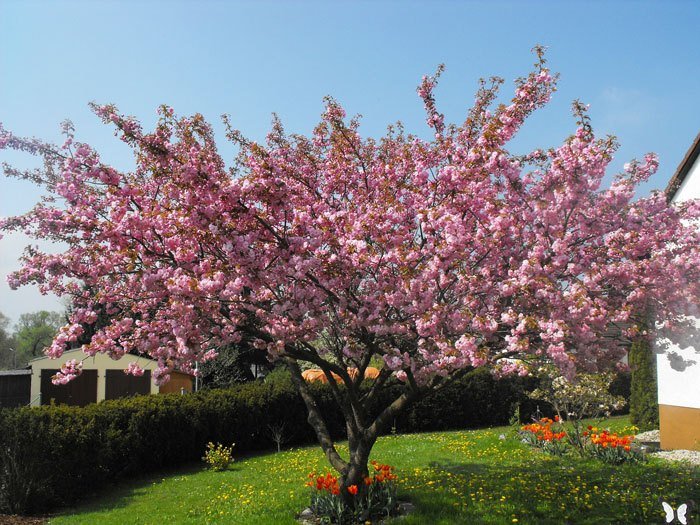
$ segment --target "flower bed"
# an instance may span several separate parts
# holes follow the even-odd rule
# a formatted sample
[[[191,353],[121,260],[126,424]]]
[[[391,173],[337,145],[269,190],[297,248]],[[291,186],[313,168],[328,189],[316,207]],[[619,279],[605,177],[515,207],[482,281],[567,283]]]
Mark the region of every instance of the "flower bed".
[[[646,459],[644,453],[639,448],[634,446],[634,436],[621,434],[589,425],[580,438],[575,438],[565,430],[559,418],[555,415],[555,419],[543,418],[531,424],[522,426],[519,433],[522,441],[553,455],[562,456],[573,450],[578,450],[584,454],[611,464],[618,464],[626,462],[640,462]]]
[[[617,464],[627,462],[636,462],[645,460],[642,451],[632,446],[634,436],[630,435],[619,435],[608,430],[600,430],[595,427],[589,426],[584,435],[587,439],[585,449],[591,456],[611,464]]]
[[[316,518],[322,521],[337,524],[355,523],[373,518],[391,516],[398,509],[398,502],[396,498],[396,483],[397,477],[392,466],[372,461],[371,465],[374,472],[363,478],[363,483],[350,485],[345,488],[347,495],[341,493],[341,487],[338,477],[331,473],[327,473],[320,475],[314,472],[309,474],[309,480],[306,484],[312,491],[310,508]]]
[[[521,435],[524,441],[551,454],[559,456],[563,455],[567,449],[567,443],[563,439],[567,437],[567,433],[561,428],[561,423],[559,417],[555,415],[554,419],[545,417],[534,423],[521,427]],[[554,424],[556,426],[553,430]]]

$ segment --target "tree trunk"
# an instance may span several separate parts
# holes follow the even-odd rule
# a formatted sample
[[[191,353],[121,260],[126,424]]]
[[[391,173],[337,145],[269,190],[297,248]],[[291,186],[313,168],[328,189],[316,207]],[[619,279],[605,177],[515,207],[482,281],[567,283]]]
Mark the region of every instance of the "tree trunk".
[[[348,463],[344,461],[337,451],[335,445],[322,415],[306,383],[301,374],[301,371],[296,361],[288,358],[286,362],[291,373],[292,380],[301,396],[307,408],[308,414],[308,422],[316,432],[317,438],[326,457],[334,469],[340,473],[344,472],[348,467]]]
[[[354,497],[348,492],[348,488],[354,485],[361,491],[364,485],[364,479],[369,475],[368,466],[369,457],[371,450],[373,444],[363,437],[357,440],[353,443],[354,447],[349,450],[349,456],[348,466],[346,470],[342,472],[339,480],[340,496],[347,505],[354,506]]]

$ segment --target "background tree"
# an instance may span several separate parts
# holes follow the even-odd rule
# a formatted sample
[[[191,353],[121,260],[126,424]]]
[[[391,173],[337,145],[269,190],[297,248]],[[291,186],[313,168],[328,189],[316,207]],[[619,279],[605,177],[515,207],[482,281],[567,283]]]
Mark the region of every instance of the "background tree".
[[[17,363],[16,346],[10,330],[10,319],[0,312],[0,369],[11,369],[16,368]]]
[[[255,325],[254,316],[248,316],[247,321],[240,323],[238,328],[241,336],[237,343],[229,344],[216,349],[216,357],[197,364],[203,388],[227,388],[235,384],[257,379],[253,371],[268,373],[273,366],[268,359],[265,351],[254,346],[254,341],[250,333],[259,330]],[[246,323],[250,324],[251,330],[245,327]]]
[[[237,343],[218,348],[216,358],[198,365],[203,388],[227,388],[239,383],[257,379],[253,372],[256,365],[260,371],[269,371],[271,365],[264,352],[246,344]]]
[[[58,312],[42,311],[22,314],[19,319],[15,327],[14,336],[15,343],[18,354],[18,366],[24,366],[33,358],[42,356],[46,348],[50,346],[60,327],[64,325],[66,321],[65,315]]]
[[[152,134],[110,105],[92,107],[135,152],[136,166],[127,173],[102,164],[96,150],[76,142],[69,127],[62,148],[0,132],[0,145],[42,155],[46,170],[8,173],[45,184],[52,196],[26,215],[7,219],[0,225],[6,231],[21,230],[71,246],[64,254],[46,254],[30,248],[9,283],[14,287],[29,284],[72,298],[75,308],[49,350],[56,359],[104,309],[111,321],[82,346],[87,355],[102,351],[116,358],[136,349],[159,360],[154,379],[167,382],[171,370],[192,371],[193,363],[213,359],[219,346],[238,343],[246,335],[273,360],[285,362],[308,409],[308,419],[330,464],[341,474],[341,494],[349,485],[361,485],[375,440],[410,403],[441,388],[474,367],[488,366],[500,373],[526,373],[530,362],[550,361],[566,375],[609,367],[625,353],[618,339],[652,338],[657,329],[636,330],[647,308],[653,307],[664,333],[672,339],[690,326],[682,314],[698,303],[700,280],[700,234],[687,220],[700,217],[697,201],[670,206],[660,193],[634,201],[635,188],[658,167],[653,154],[631,164],[604,190],[600,184],[617,145],[612,138],[596,139],[581,104],[576,104],[577,131],[557,148],[514,156],[505,147],[533,111],[547,103],[556,85],[540,54],[533,72],[517,81],[511,102],[495,105],[500,79],[484,82],[463,124],[446,126],[432,95],[438,77],[425,77],[419,88],[434,138],[428,141],[404,133],[397,124],[380,140],[360,137],[358,118],[349,119],[332,98],[311,137],[288,136],[276,120],[265,144],[248,141],[229,125],[228,137],[240,151],[230,170],[218,153],[211,128],[200,115],[179,119],[165,106]],[[340,455],[311,391],[301,376],[301,366],[308,363],[323,370],[346,423],[349,455]],[[366,409],[392,375],[402,382],[402,392],[376,415]],[[381,375],[367,388],[363,374],[373,360],[382,362]],[[80,362],[66,363],[56,381],[68,380],[81,372]]]

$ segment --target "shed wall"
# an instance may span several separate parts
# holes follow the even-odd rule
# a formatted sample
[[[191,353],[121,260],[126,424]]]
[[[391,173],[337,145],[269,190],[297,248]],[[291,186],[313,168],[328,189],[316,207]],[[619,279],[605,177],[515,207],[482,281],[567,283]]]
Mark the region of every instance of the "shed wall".
[[[25,374],[23,375],[0,375],[0,408],[7,408],[28,405],[30,401],[31,383],[31,374]]]

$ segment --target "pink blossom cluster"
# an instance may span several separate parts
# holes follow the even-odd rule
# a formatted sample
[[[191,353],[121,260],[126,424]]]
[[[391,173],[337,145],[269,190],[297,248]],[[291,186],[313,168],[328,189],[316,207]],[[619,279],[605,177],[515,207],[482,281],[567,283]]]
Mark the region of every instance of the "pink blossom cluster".
[[[563,145],[516,156],[505,148],[531,113],[545,105],[555,90],[557,78],[540,62],[533,72],[518,82],[511,102],[493,107],[501,81],[483,84],[463,125],[446,126],[432,95],[437,78],[426,77],[418,88],[437,138],[428,142],[394,128],[380,141],[360,136],[358,118],[347,120],[343,109],[329,98],[324,116],[310,137],[287,135],[277,121],[264,144],[248,141],[232,127],[227,134],[240,151],[232,168],[226,165],[215,144],[212,129],[200,115],[181,119],[164,106],[155,130],[149,133],[110,105],[92,108],[136,153],[135,169],[124,173],[104,164],[95,150],[69,136],[61,148],[18,139],[0,128],[0,146],[46,155],[49,168],[41,178],[34,172],[12,174],[45,182],[52,196],[25,215],[2,220],[0,231],[23,231],[36,238],[62,241],[70,247],[59,256],[28,248],[20,269],[8,278],[12,287],[37,284],[42,291],[70,297],[75,307],[68,325],[61,330],[48,353],[58,358],[102,312],[111,319],[82,349],[89,355],[104,351],[116,359],[133,350],[157,359],[156,381],[165,382],[176,369],[192,370],[194,362],[213,358],[215,347],[249,337],[273,359],[284,357],[337,368],[364,367],[376,356],[397,377],[420,387],[467,367],[494,366],[502,373],[525,373],[529,362],[548,360],[567,374],[609,366],[623,356],[625,341],[657,334],[653,326],[643,335],[635,328],[653,311],[664,334],[672,339],[687,330],[686,314],[698,305],[700,278],[700,234],[691,222],[700,218],[698,202],[670,205],[662,193],[635,200],[636,186],[655,172],[659,163],[653,154],[633,163],[606,189],[601,184],[617,145],[610,139],[596,139],[585,116]],[[138,375],[140,369],[132,362],[126,371]],[[60,378],[75,376],[68,367]]]
[[[132,375],[136,377],[140,377],[144,375],[144,370],[137,363],[132,361],[128,365],[124,372],[129,375]]]
[[[82,374],[83,362],[72,359],[64,363],[61,367],[60,371],[55,374],[52,378],[52,383],[56,385],[61,385],[66,384],[77,377]]]

